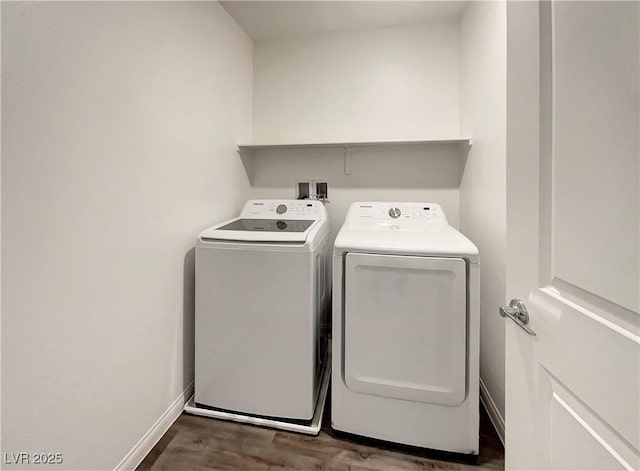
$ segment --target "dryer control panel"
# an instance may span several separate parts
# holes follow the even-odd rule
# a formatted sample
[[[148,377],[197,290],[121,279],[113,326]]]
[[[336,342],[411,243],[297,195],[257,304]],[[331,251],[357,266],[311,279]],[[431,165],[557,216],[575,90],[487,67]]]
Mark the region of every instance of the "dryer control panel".
[[[380,224],[393,224],[398,225],[400,229],[404,226],[413,227],[426,225],[430,226],[437,225],[447,225],[448,223],[445,215],[440,205],[433,203],[399,202],[364,202],[360,203],[353,203],[347,216],[347,222],[353,224],[365,224],[369,223]]]
[[[241,218],[265,219],[327,219],[326,210],[322,202],[313,200],[250,200],[245,205],[240,215]]]

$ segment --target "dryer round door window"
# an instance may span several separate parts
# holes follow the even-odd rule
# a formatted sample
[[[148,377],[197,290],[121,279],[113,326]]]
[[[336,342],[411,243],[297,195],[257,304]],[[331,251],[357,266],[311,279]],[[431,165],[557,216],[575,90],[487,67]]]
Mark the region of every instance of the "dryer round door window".
[[[277,214],[283,214],[287,211],[287,207],[285,204],[281,204],[277,206],[276,210]]]
[[[400,217],[401,213],[401,211],[399,208],[395,207],[396,208],[390,208],[389,211],[389,216],[395,219],[396,218]]]

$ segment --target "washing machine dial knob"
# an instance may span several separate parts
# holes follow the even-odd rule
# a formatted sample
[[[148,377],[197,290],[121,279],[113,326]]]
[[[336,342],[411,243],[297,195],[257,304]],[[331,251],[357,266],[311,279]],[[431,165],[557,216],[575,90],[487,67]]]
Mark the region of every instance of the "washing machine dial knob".
[[[281,204],[277,206],[276,210],[277,214],[283,214],[287,211],[287,207],[285,204]]]
[[[396,207],[397,208],[390,208],[389,211],[389,216],[395,219],[396,218],[400,217],[401,213],[401,211],[400,209]]]

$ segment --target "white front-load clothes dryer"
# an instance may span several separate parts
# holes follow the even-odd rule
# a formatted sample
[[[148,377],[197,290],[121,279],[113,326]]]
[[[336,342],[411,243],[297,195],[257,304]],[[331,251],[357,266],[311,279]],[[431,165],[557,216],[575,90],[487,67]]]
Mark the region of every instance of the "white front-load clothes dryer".
[[[315,413],[326,356],[328,332],[323,335],[323,326],[328,325],[328,319],[322,319],[328,311],[330,292],[330,246],[328,240],[329,229],[326,210],[322,202],[306,200],[253,200],[247,202],[239,217],[224,222],[201,232],[196,247],[195,329],[195,408],[220,412],[209,416],[267,425],[265,421],[274,419],[303,423],[311,421]]]
[[[335,241],[333,266],[332,361],[332,428],[343,432],[408,445],[468,454],[479,454],[479,258],[477,248],[464,236],[449,225],[441,206],[431,203],[372,203],[352,203],[344,224]]]

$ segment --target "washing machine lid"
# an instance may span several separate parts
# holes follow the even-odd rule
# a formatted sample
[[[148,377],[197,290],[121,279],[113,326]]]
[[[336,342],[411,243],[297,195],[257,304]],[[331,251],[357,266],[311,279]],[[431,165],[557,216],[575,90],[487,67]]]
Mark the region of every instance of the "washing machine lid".
[[[304,243],[317,221],[312,219],[259,219],[239,217],[210,228],[202,232],[200,236],[202,241],[271,242],[274,243]]]

